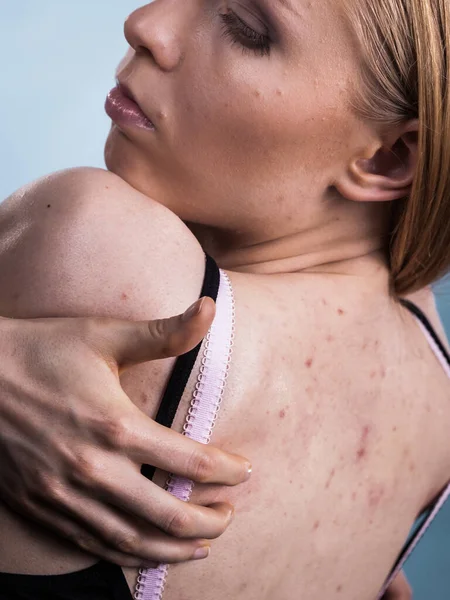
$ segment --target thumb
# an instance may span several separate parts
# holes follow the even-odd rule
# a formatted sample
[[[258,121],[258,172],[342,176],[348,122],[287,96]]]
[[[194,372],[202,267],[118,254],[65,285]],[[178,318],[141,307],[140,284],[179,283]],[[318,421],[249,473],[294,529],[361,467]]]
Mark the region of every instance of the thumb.
[[[136,322],[122,321],[110,321],[105,324],[105,329],[102,333],[102,345],[106,354],[118,364],[121,370],[143,362],[182,355],[196,347],[207,334],[215,315],[215,304],[212,299],[207,297],[199,300],[195,303],[183,314],[171,318],[151,321]]]

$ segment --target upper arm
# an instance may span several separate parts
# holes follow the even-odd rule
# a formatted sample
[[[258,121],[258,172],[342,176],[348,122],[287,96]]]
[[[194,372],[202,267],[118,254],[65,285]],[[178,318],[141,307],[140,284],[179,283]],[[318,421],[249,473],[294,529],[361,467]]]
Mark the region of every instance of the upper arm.
[[[0,315],[20,318],[56,316],[101,316],[136,319],[153,319],[180,313],[199,296],[204,273],[204,254],[197,241],[185,225],[170,211],[135,190],[115,175],[99,169],[75,169],[50,176],[17,192],[0,207]]]

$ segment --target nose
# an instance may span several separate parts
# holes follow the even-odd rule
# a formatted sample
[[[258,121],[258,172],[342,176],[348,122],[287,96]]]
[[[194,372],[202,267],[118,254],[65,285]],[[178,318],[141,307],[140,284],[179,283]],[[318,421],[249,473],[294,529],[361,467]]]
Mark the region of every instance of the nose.
[[[145,52],[150,54],[154,62],[164,71],[174,71],[183,61],[186,41],[189,34],[190,26],[189,19],[192,15],[192,0],[155,0],[154,1],[134,11],[125,22],[124,32],[127,41],[136,52]]]

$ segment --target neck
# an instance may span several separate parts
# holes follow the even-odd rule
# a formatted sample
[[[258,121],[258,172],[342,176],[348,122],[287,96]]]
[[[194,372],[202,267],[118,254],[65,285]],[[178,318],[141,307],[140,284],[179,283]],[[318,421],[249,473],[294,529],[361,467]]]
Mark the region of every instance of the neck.
[[[276,238],[259,233],[256,239],[254,232],[247,233],[226,231],[195,224],[188,225],[206,252],[213,257],[221,268],[237,272],[272,274],[304,272],[368,276],[383,269],[388,275],[387,253],[386,253],[389,216],[388,206],[345,202],[343,214],[341,204],[339,217],[330,211],[320,219],[309,220],[308,227],[300,227]]]

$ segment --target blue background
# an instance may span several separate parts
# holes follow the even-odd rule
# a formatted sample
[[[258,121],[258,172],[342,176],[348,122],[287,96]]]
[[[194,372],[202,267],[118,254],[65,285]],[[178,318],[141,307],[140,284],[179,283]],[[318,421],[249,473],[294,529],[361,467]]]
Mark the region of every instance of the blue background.
[[[1,68],[0,99],[0,200],[22,185],[44,174],[67,167],[80,165],[103,166],[103,145],[110,123],[102,110],[106,94],[114,86],[114,70],[126,48],[123,32],[123,22],[127,14],[139,6],[139,1],[123,0],[0,0],[0,46]],[[408,566],[408,574],[414,586],[416,600],[448,600],[450,596],[450,505],[435,523]],[[438,303],[447,329],[450,333],[450,285],[437,288]]]

